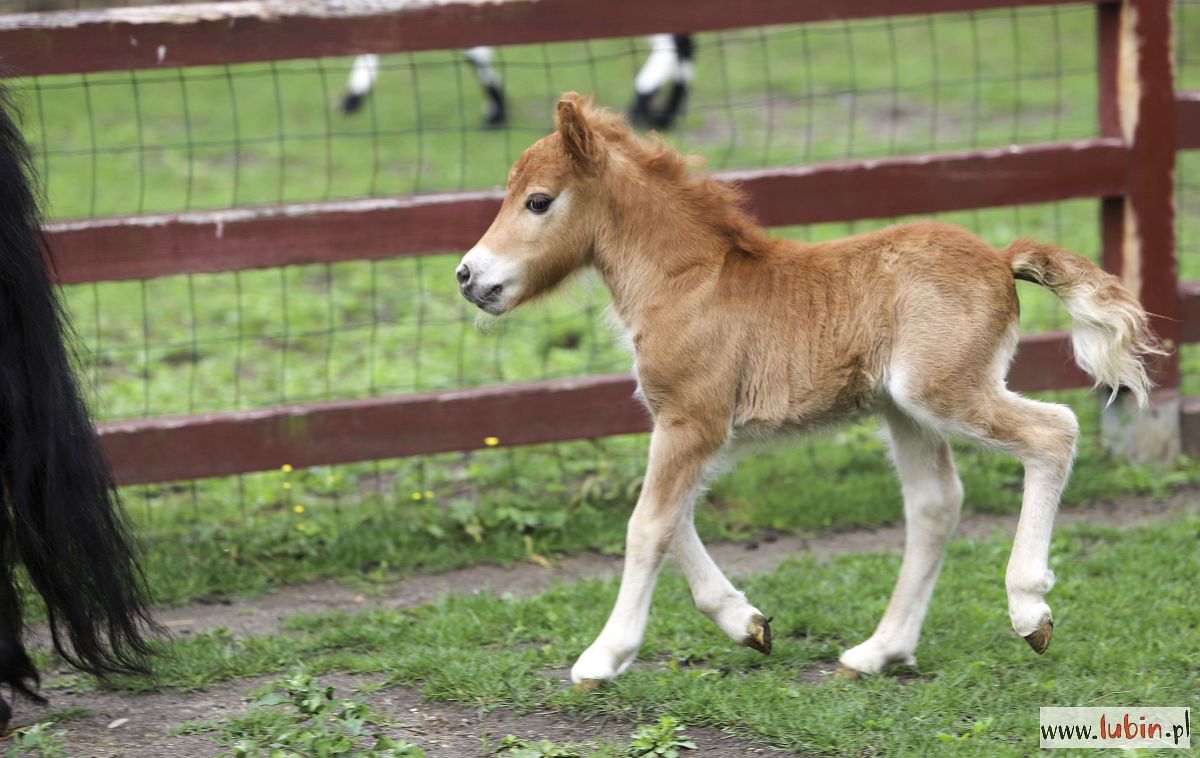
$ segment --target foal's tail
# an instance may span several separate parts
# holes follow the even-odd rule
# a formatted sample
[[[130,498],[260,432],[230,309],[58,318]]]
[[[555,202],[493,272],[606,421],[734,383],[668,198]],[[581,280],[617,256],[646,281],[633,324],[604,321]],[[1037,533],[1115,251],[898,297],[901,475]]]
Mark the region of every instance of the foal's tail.
[[[44,602],[54,646],[71,665],[96,675],[144,671],[150,622],[143,581],[111,477],[76,383],[64,341],[69,327],[48,273],[26,146],[12,117],[7,94],[0,90],[0,501],[0,681],[33,698],[39,677],[23,646],[22,595],[17,582],[18,564]]]
[[[1016,278],[1033,282],[1048,288],[1062,300],[1073,321],[1072,342],[1076,363],[1100,384],[1106,385],[1115,390],[1123,385],[1133,392],[1139,406],[1147,405],[1153,384],[1147,374],[1144,361],[1147,356],[1165,354],[1149,327],[1147,314],[1136,299],[1117,279],[1086,259],[1053,246],[1022,239],[1014,242],[1001,253],[1009,257]]]

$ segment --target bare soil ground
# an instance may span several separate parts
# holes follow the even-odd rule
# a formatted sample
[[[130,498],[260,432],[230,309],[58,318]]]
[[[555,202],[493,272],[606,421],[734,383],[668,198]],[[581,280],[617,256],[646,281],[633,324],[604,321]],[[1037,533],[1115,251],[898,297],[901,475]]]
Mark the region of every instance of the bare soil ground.
[[[92,758],[178,758],[216,755],[222,750],[206,734],[173,734],[181,724],[225,719],[248,710],[246,694],[265,683],[270,677],[236,681],[220,690],[184,694],[168,691],[137,695],[110,692],[54,693],[54,707],[86,707],[92,714],[64,723],[70,755]],[[611,719],[579,720],[552,713],[519,714],[502,708],[488,713],[453,704],[427,702],[414,688],[392,687],[362,697],[373,709],[396,720],[397,724],[381,731],[424,748],[429,758],[484,758],[494,755],[495,746],[509,733],[530,740],[549,739],[558,742],[629,741],[632,725]],[[700,749],[688,755],[739,758],[746,756],[784,755],[771,749],[747,744],[713,729],[693,727],[687,730]],[[370,682],[371,677],[347,675],[321,676],[322,683],[335,686],[338,697],[350,697],[354,688]],[[21,704],[18,720],[25,723],[38,719],[44,709]]]
[[[383,592],[367,594],[358,589],[330,582],[283,588],[274,594],[225,605],[201,604],[163,611],[159,618],[177,634],[184,635],[215,627],[228,627],[238,634],[263,634],[277,630],[280,621],[296,613],[362,609],[370,606],[403,607],[425,603],[447,593],[506,592],[528,596],[556,583],[617,576],[621,559],[588,553],[559,560],[551,565],[476,566],[433,576],[416,576],[387,586]],[[219,748],[204,735],[172,735],[182,723],[228,718],[247,709],[246,692],[263,684],[263,679],[242,680],[203,692],[183,693],[167,690],[139,695],[100,691],[81,693],[53,693],[53,708],[80,707],[91,713],[65,725],[71,755],[145,757],[217,755]],[[625,741],[632,725],[613,721],[587,721],[547,713],[521,714],[501,709],[486,714],[463,706],[426,702],[414,688],[392,687],[364,696],[374,707],[404,724],[393,729],[393,735],[425,747],[430,756],[487,756],[485,745],[510,733],[530,739],[582,742],[593,740]],[[733,576],[771,570],[789,556],[808,552],[823,560],[841,553],[898,550],[903,546],[903,525],[842,531],[811,538],[780,536],[753,542],[711,544],[712,557]],[[1061,512],[1058,523],[1086,522],[1121,527],[1162,521],[1198,507],[1200,489],[1179,490],[1165,501],[1140,496]],[[776,751],[742,742],[711,729],[688,728],[700,746],[697,756],[742,756],[770,754]],[[972,537],[1013,532],[1016,516],[971,515],[963,520],[957,534]],[[323,676],[343,697],[370,678],[349,676]],[[46,710],[24,702],[17,704],[17,726],[38,720]],[[804,678],[815,681],[829,673],[815,670]]]

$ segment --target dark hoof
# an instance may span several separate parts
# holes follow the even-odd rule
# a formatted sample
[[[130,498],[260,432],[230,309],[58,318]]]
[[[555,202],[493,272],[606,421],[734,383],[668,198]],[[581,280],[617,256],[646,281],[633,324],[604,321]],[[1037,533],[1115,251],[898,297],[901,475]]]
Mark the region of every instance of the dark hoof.
[[[350,115],[359,111],[365,101],[365,97],[363,95],[347,93],[340,104],[340,112],[346,115]]]
[[[681,82],[676,82],[660,107],[655,103],[657,92],[645,94],[636,94],[635,99],[627,111],[629,122],[637,128],[670,129],[683,114],[688,94],[687,85]]]
[[[747,636],[743,639],[743,644],[765,655],[769,655],[772,649],[772,638],[769,624],[770,619],[757,615],[751,619],[747,629]]]
[[[857,680],[863,677],[863,673],[851,668],[843,664],[840,663],[834,675],[837,678],[848,680]]]
[[[1043,654],[1048,648],[1050,644],[1054,626],[1053,622],[1049,617],[1043,620],[1040,628],[1032,633],[1026,636],[1025,639],[1037,654]]]
[[[500,129],[507,125],[507,102],[503,90],[496,84],[484,86],[487,99],[482,127],[486,130]]]
[[[627,119],[631,125],[640,128],[647,128],[652,125],[651,104],[653,93],[648,95],[644,94],[639,94],[635,95],[635,99],[628,109],[627,114]]]

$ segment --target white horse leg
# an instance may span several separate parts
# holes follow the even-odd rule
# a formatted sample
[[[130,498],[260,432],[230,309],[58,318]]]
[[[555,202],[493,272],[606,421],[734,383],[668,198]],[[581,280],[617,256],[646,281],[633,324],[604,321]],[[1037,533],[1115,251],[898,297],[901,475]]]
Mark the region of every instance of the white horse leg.
[[[677,425],[669,427],[657,426],[651,438],[649,463],[642,492],[628,525],[624,571],[615,606],[599,637],[580,657],[572,668],[571,677],[576,684],[592,683],[613,678],[626,669],[634,659],[643,638],[657,573],[682,516],[687,513],[700,488],[708,462],[724,443],[723,439],[700,428]]]
[[[737,590],[718,567],[704,546],[695,528],[692,514],[690,510],[683,517],[678,525],[672,545],[673,554],[691,589],[696,607],[714,622],[730,638],[766,654],[771,651],[771,636],[768,621],[762,613],[748,602],[743,592]]]
[[[913,663],[921,628],[940,568],[945,548],[959,518],[963,493],[947,441],[940,432],[923,427],[900,412],[894,411],[886,415],[895,466],[901,481],[906,519],[906,540],[901,570],[886,612],[870,639],[842,653],[840,663],[851,670],[864,673],[877,673],[892,663]]]
[[[635,94],[652,96],[667,82],[678,78],[680,63],[673,34],[656,34],[649,37],[651,52],[635,79]]]
[[[495,49],[488,46],[479,46],[465,50],[464,54],[473,67],[488,99],[484,114],[484,127],[498,127],[504,125],[507,119],[507,108],[500,75],[493,64]]]
[[[685,63],[681,60],[674,35],[668,34],[657,34],[648,37],[652,51],[636,76],[634,84],[635,98],[629,112],[630,121],[637,125],[665,127],[673,120],[686,92],[686,88],[691,79],[692,65],[690,60]],[[674,102],[665,123],[661,114],[655,112],[653,102],[656,95],[667,82],[676,82],[676,90],[671,98]]]
[[[1051,611],[1044,598],[1054,584],[1054,575],[1049,566],[1049,547],[1058,504],[1072,465],[1078,432],[1078,422],[1071,410],[1063,406],[1030,400],[1005,389],[985,390],[979,396],[963,402],[960,407],[944,409],[937,424],[963,432],[982,443],[1011,452],[1025,467],[1024,491],[1020,516],[1006,575],[1006,585],[1010,617],[1014,629],[1039,654],[1047,650],[1053,630]],[[893,394],[902,406],[907,402],[912,415],[924,418],[929,411]]]
[[[377,77],[379,65],[379,56],[375,54],[366,54],[358,56],[355,60],[347,82],[346,90],[341,107],[342,112],[349,114],[357,111],[365,100],[372,90]]]
[[[1010,616],[1014,630],[1028,641],[1039,655],[1048,647],[1053,629],[1051,612],[1043,597],[1054,584],[1054,575],[1049,566],[1049,548],[1060,497],[1071,470],[1079,425],[1073,413],[1063,406],[1037,402],[1010,394],[1007,409],[1017,426],[1021,428],[1016,454],[1026,468],[1021,512],[1006,573],[1006,585]]]

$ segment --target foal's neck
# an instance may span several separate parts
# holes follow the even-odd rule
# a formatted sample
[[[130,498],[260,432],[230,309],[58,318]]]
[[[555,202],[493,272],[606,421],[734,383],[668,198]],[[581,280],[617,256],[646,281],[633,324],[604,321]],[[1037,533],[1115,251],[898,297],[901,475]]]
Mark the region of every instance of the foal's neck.
[[[626,328],[636,332],[648,316],[666,304],[678,304],[704,296],[715,289],[726,257],[747,243],[763,253],[774,243],[737,209],[727,191],[705,183],[703,179],[689,176],[675,177],[654,173],[623,154],[615,159],[607,181],[611,212],[605,232],[598,237],[593,262],[612,294],[614,309]]]

